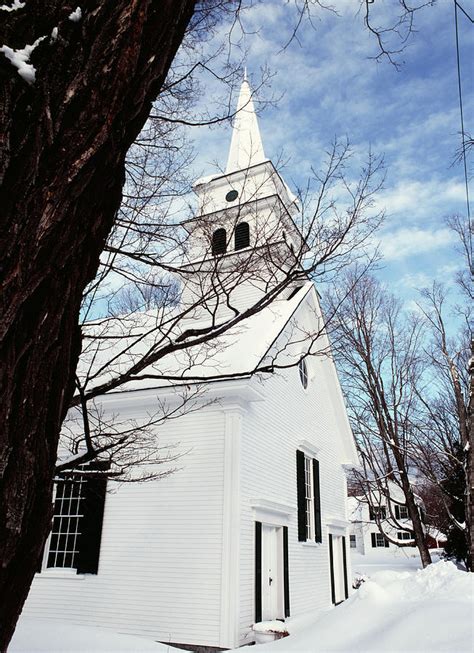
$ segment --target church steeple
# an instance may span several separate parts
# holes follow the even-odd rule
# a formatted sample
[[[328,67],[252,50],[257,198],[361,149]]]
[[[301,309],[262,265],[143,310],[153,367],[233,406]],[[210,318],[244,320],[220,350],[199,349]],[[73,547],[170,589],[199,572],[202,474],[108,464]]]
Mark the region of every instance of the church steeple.
[[[225,172],[201,178],[192,186],[198,198],[199,205],[196,217],[187,223],[191,235],[189,253],[190,260],[204,260],[238,252],[240,257],[245,250],[252,251],[268,245],[286,252],[292,248],[297,252],[301,243],[301,236],[293,218],[299,211],[294,196],[270,160],[265,156],[250,86],[245,74],[241,87],[233,126],[228,160]]]
[[[248,82],[245,69],[244,79],[242,83],[235,116],[229,153],[227,164],[225,172],[229,174],[233,172],[246,169],[252,166],[266,161],[254,105],[252,97],[252,92]]]

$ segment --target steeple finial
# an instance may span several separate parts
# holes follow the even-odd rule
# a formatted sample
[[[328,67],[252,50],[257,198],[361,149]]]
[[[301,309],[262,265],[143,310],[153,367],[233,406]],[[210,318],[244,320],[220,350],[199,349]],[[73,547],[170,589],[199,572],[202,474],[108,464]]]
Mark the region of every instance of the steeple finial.
[[[254,106],[252,98],[252,94],[250,86],[247,80],[247,70],[245,66],[244,73],[244,78],[241,88],[237,106],[237,112],[234,120],[231,144],[226,169],[226,174],[240,170],[244,170],[253,165],[266,161]]]

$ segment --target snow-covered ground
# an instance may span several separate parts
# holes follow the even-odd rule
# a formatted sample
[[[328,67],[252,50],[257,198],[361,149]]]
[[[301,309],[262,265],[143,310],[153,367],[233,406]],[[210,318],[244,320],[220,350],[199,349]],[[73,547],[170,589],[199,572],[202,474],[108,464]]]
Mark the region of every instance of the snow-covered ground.
[[[177,651],[177,649],[144,638],[114,633],[109,630],[93,627],[80,626],[59,620],[49,619],[21,618],[11,643],[7,653],[113,653],[117,652],[138,653],[153,651],[157,653],[165,653],[170,650]]]
[[[346,653],[470,653],[474,652],[473,629],[474,618],[473,595],[474,575],[460,570],[451,562],[439,561],[422,571],[417,556],[396,558],[396,563],[385,558],[378,562],[372,559],[368,564],[363,556],[353,558],[354,576],[368,576],[355,594],[342,604],[316,617],[288,620],[290,636],[270,644],[262,645],[253,650],[263,653],[282,653],[286,652],[311,653],[341,652]],[[162,653],[177,649],[141,638],[113,633],[104,629],[82,627],[55,620],[41,620],[22,618],[8,653],[84,653],[125,651],[139,653],[147,651]]]
[[[473,597],[474,575],[460,570],[451,562],[439,561],[422,570],[417,556],[404,560],[400,559],[389,571],[386,563],[372,561],[367,564],[361,555],[359,560],[353,560],[353,569],[368,576],[354,595],[340,605],[328,611],[311,621],[289,623],[290,636],[259,648],[264,653],[302,652],[315,653],[337,652],[352,653],[472,653],[474,649],[473,631],[474,617]]]
[[[368,555],[363,555],[351,550],[351,559],[353,579],[365,574],[369,576],[378,571],[384,570],[401,571],[414,571],[422,569],[420,557],[417,549],[409,547],[404,548],[392,547],[393,548],[376,550]],[[436,552],[431,553],[433,562],[438,562],[441,556]]]

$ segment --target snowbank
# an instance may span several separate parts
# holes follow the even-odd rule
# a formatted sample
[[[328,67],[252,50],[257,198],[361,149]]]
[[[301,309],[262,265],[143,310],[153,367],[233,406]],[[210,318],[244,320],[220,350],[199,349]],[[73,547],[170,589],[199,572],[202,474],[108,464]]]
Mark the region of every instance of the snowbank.
[[[451,562],[440,561],[423,570],[414,571],[394,570],[376,571],[364,582],[356,593],[341,605],[326,612],[315,619],[309,616],[289,621],[283,625],[288,628],[290,636],[269,644],[260,645],[252,650],[264,653],[274,648],[274,653],[296,651],[300,653],[439,653],[470,653],[474,650],[473,631],[473,593],[474,575],[460,570]],[[72,625],[58,620],[45,620],[21,618],[8,653],[89,653],[125,651],[137,653],[152,651],[163,653],[177,650],[169,646],[138,637],[117,634],[104,629]]]
[[[297,621],[288,623],[289,637],[258,648],[263,652],[272,648],[277,652],[292,651],[318,653],[337,651],[347,653],[433,653],[437,652],[454,653],[470,653],[474,650],[473,631],[473,589],[474,575],[461,571],[451,562],[439,561],[421,571],[379,571],[374,573],[349,600],[325,613],[308,625]]]

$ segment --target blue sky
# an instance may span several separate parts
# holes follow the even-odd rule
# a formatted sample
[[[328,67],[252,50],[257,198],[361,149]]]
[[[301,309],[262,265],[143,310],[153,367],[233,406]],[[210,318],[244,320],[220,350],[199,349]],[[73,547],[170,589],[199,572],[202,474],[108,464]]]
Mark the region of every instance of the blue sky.
[[[247,33],[239,43],[249,51],[246,58],[250,78],[257,85],[262,67],[269,67],[275,74],[263,97],[281,97],[275,106],[269,105],[261,112],[259,121],[266,155],[275,162],[281,158],[287,163],[282,173],[291,187],[304,186],[313,166],[317,167],[322,163],[325,151],[335,136],[349,139],[361,158],[369,149],[385,157],[387,176],[384,188],[378,196],[378,204],[386,210],[385,224],[379,234],[384,260],[378,275],[409,303],[416,295],[416,289],[429,284],[433,278],[449,282],[459,263],[454,248],[453,236],[445,226],[445,216],[467,213],[462,165],[453,163],[460,142],[453,4],[450,0],[442,0],[418,13],[415,25],[417,30],[398,59],[402,64],[398,70],[385,61],[379,63],[369,58],[376,53],[376,44],[363,25],[362,15],[356,15],[354,2],[347,0],[332,1],[340,16],[321,10],[316,11],[313,26],[304,20],[297,38],[282,52],[282,47],[289,38],[295,19],[294,7],[282,1],[272,0],[258,4],[243,14],[243,23]],[[198,154],[194,165],[196,177],[213,172],[216,163],[224,168],[230,142],[230,126],[224,125],[215,129],[201,128],[191,133]],[[474,74],[471,62],[474,54],[474,27],[461,17],[460,32],[466,129],[474,132]],[[396,3],[378,0],[381,13]],[[474,0],[465,0],[464,5],[474,14]],[[209,79],[206,96],[212,96],[214,88]],[[220,37],[227,31],[224,24],[220,29]],[[239,41],[239,34],[234,29],[234,39]]]

